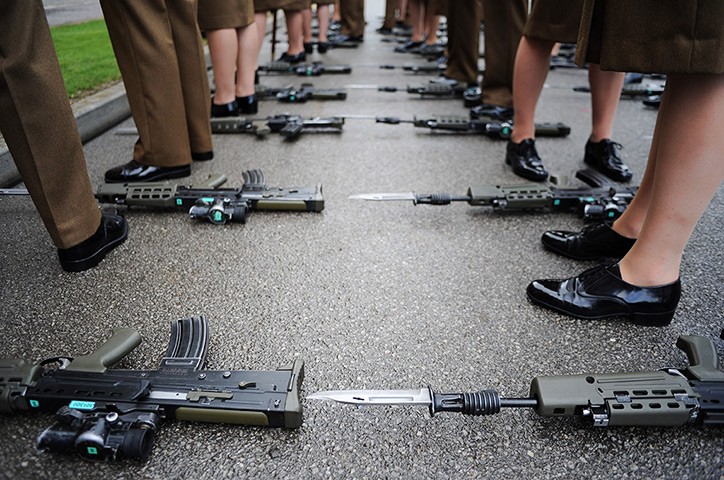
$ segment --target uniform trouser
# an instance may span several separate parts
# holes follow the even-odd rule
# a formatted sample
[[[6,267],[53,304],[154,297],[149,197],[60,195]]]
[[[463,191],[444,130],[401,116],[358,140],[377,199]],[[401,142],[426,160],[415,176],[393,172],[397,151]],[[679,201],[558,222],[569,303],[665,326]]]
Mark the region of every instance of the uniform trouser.
[[[207,152],[212,150],[210,123],[210,95],[206,63],[197,22],[197,0],[100,0],[113,47],[126,89],[132,114],[139,133],[139,139],[135,146],[133,157],[139,164],[167,167],[191,164],[191,152]]]
[[[386,28],[390,29],[394,27],[396,20],[395,13],[399,4],[399,0],[386,0],[386,5],[384,21],[383,20],[382,28]]]
[[[364,0],[340,0],[341,30],[340,28],[342,34],[352,36],[363,36],[365,28],[364,7]]]
[[[448,58],[446,76],[461,82],[476,82],[478,75],[479,42],[480,34],[480,0],[450,0],[448,4],[447,18],[448,28]]]
[[[59,248],[70,248],[91,237],[100,224],[101,214],[95,201],[88,176],[81,142],[72,110],[69,103],[41,0],[0,0],[0,128],[16,165],[36,207],[55,245]]]
[[[482,99],[485,103],[489,103],[509,108],[513,108],[512,91],[513,73],[517,49],[526,22],[528,2],[527,0],[483,0],[483,9],[485,13],[485,59],[486,67],[483,79]]]

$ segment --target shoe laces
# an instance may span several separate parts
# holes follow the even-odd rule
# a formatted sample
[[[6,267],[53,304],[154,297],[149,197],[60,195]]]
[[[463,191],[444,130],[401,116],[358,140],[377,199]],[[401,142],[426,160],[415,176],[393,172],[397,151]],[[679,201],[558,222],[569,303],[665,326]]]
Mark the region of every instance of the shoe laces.
[[[613,259],[607,259],[598,265],[582,272],[578,276],[579,281],[593,281],[597,280],[603,276],[608,273],[610,267],[614,266],[618,262]]]
[[[607,156],[611,157],[615,163],[623,164],[623,162],[616,150],[623,150],[623,145],[617,142],[613,141],[606,141],[602,143],[602,152]]]

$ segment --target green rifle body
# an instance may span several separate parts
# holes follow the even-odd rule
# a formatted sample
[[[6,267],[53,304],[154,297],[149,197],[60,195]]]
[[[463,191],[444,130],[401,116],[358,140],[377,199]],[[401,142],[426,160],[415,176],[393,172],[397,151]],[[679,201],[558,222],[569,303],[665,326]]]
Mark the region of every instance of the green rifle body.
[[[275,61],[259,66],[258,70],[262,72],[284,74],[294,74],[300,76],[318,76],[324,74],[350,74],[352,70],[350,66],[346,65],[327,65],[317,62],[309,64],[298,65],[280,61]]]
[[[348,97],[346,91],[342,89],[316,89],[312,84],[304,83],[299,88],[289,87],[277,88],[256,86],[256,94],[261,99],[275,99],[284,103],[303,103],[309,100],[344,100]]]
[[[216,188],[227,180],[224,175],[212,175],[202,184],[191,186],[178,185],[160,182],[156,183],[104,183],[99,186],[95,194],[99,202],[165,208],[182,208],[187,210],[206,205],[210,207],[214,204],[221,208],[231,209],[232,214],[224,215],[216,209],[206,209],[212,223],[226,223],[226,221],[236,221],[245,222],[246,210],[275,210],[321,212],[324,208],[324,201],[321,184],[313,187],[270,188],[266,186],[263,172],[259,170],[244,171],[244,185],[240,188]],[[231,218],[235,209],[239,212],[236,218]]]
[[[252,133],[262,138],[271,133],[277,133],[288,139],[296,138],[303,133],[308,132],[341,133],[344,123],[344,119],[340,117],[316,118],[303,118],[297,115],[282,114],[260,119],[248,119],[244,117],[227,117],[211,118],[210,122],[212,133],[219,134],[242,133]]]
[[[724,425],[724,373],[718,369],[718,357],[712,341],[703,337],[683,335],[677,341],[678,347],[687,353],[691,365],[683,371],[674,369],[628,373],[545,376],[536,377],[531,384],[530,396],[537,400],[536,412],[542,416],[585,416],[591,418],[597,426],[638,425],[677,426],[689,423]]]
[[[511,137],[513,127],[512,123],[495,121],[484,119],[470,119],[464,116],[448,115],[436,115],[431,117],[414,117],[413,124],[417,127],[429,128],[433,130],[440,130],[461,133],[477,133],[492,137],[506,139]],[[535,124],[535,132],[537,136],[562,137],[568,136],[571,130],[569,126],[560,123],[556,124]]]
[[[0,359],[0,413],[55,412],[59,423],[45,430],[37,439],[40,450],[75,453],[88,460],[115,460],[121,458],[146,458],[150,453],[154,433],[161,421],[168,419],[290,428],[298,428],[302,422],[302,409],[299,393],[304,374],[304,363],[299,360],[273,371],[219,371],[201,370],[205,359],[208,330],[206,319],[202,315],[172,323],[172,334],[167,353],[158,370],[131,371],[106,369],[134,349],[141,341],[139,334],[131,329],[115,329],[111,338],[92,354],[74,359],[57,358],[35,365],[16,358]],[[42,366],[50,362],[63,364],[59,369],[47,370]]]

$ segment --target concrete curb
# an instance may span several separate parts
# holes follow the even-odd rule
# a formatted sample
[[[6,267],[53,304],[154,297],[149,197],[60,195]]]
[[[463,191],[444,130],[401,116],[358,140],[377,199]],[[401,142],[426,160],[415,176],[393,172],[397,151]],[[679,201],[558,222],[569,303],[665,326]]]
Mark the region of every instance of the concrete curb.
[[[129,117],[131,113],[123,83],[120,83],[81,100],[73,105],[73,110],[82,143],[86,143]],[[6,146],[0,150],[0,187],[12,187],[22,180]]]

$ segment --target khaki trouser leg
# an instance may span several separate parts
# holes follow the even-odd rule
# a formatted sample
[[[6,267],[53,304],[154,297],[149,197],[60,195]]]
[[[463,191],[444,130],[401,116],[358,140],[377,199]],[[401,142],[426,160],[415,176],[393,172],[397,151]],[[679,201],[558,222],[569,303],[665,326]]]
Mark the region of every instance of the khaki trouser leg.
[[[69,104],[41,0],[0,0],[0,113],[0,129],[34,203],[55,245],[59,248],[70,248],[89,238],[100,225],[101,215],[92,192],[80,139],[73,114]]]
[[[479,16],[480,12],[477,0],[453,0],[448,2],[447,22],[448,26],[448,64],[446,72],[447,77],[463,82],[476,82],[478,75],[479,42],[480,34],[480,21]]]
[[[364,0],[341,0],[340,3],[341,25],[341,33],[350,36],[360,36],[364,34],[365,27],[364,8]]]
[[[483,102],[489,103],[509,108],[513,107],[512,92],[513,73],[516,53],[527,17],[527,0],[482,0],[486,19],[484,36],[485,40],[485,54],[486,68],[483,80]]]
[[[197,0],[167,0],[174,44],[181,77],[181,84],[185,108],[191,152],[207,152],[213,150],[210,121],[211,100],[206,62],[201,35],[197,23]]]
[[[180,71],[168,9],[165,0],[100,0],[113,47],[126,89],[132,114],[139,133],[139,139],[134,149],[133,157],[139,164],[167,167],[187,165],[191,163],[191,152]]]

